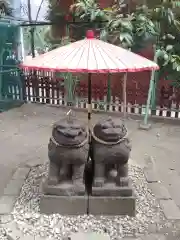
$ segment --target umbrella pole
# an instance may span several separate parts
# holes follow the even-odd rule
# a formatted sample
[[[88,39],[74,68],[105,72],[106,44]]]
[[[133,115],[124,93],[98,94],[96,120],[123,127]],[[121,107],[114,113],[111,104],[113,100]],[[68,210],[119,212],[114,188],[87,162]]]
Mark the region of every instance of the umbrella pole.
[[[127,99],[126,91],[127,83],[127,73],[125,73],[123,79],[123,116],[125,120],[126,118],[126,113]]]
[[[91,127],[91,115],[92,111],[91,96],[92,98],[91,93],[91,75],[93,74],[89,73],[88,76],[88,123],[89,137],[89,144],[91,144],[91,129],[90,131]]]
[[[88,76],[88,123],[89,139],[88,137],[89,148],[87,162],[87,164],[90,160],[91,158],[91,166],[89,166],[89,171],[88,169],[85,175],[85,186],[87,194],[87,213],[89,216],[89,197],[92,193],[93,175],[94,164],[93,163],[92,149],[91,134],[91,116],[92,110],[91,97],[91,73],[89,73]]]

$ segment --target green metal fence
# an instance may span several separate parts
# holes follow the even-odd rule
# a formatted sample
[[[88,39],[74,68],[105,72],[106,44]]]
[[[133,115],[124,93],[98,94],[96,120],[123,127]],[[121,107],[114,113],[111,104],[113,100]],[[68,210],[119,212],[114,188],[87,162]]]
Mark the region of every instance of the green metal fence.
[[[0,77],[0,111],[4,111],[9,109],[10,108],[17,106],[23,102],[23,93],[22,95],[23,90],[22,81],[20,71],[18,68],[18,56],[19,40],[19,26],[12,21],[5,19],[1,19],[0,22]]]
[[[8,65],[4,66],[0,66],[0,112],[5,111],[11,108],[21,105],[23,102],[23,87],[21,79],[21,73],[19,69],[16,66]]]

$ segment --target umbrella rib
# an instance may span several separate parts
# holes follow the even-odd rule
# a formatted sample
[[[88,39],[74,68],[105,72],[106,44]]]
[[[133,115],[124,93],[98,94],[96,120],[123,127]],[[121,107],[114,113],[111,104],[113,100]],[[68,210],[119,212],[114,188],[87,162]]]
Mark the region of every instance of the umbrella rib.
[[[89,57],[90,53],[89,55],[91,42],[89,40],[88,48],[87,61],[87,70],[89,66]]]
[[[113,61],[115,60],[111,57],[110,52],[103,48],[101,48],[102,50],[111,60],[117,67],[118,70],[119,68],[116,62]],[[126,68],[123,70],[127,70],[127,68],[126,64],[117,57],[115,55],[116,60],[117,60],[123,64]],[[99,47],[98,43],[97,46]],[[100,54],[102,55],[101,52]],[[100,52],[100,51],[99,50],[99,52]],[[106,63],[106,65],[107,65],[107,64]]]
[[[49,57],[49,54],[51,56],[51,60],[55,58],[55,57],[52,57],[54,52],[55,53],[56,53],[58,49],[57,48],[53,50],[52,50],[49,52],[42,54],[44,55],[38,55],[40,56],[36,57],[36,62],[39,58],[41,60],[43,58]],[[65,49],[66,46],[61,47],[63,48],[64,47]],[[34,61],[34,59],[31,60]],[[48,60],[47,63],[49,62]],[[56,54],[54,55],[56,56]],[[64,52],[63,53],[64,55]],[[61,54],[62,56],[62,53]]]
[[[113,56],[126,67],[127,70],[128,68],[128,67],[125,62],[124,62],[117,56]],[[103,48],[103,50],[111,59],[112,61],[112,59],[109,54],[111,54],[111,53],[109,50],[107,54],[107,50],[110,48],[108,47],[105,48]],[[121,47],[118,48],[122,48],[120,49],[125,52],[126,51],[130,51]],[[112,44],[110,44],[112,48],[115,48],[116,46]],[[108,43],[104,42],[105,46],[107,44],[107,47],[109,44]],[[114,51],[114,49],[111,50]]]
[[[117,60],[123,64],[126,68],[127,71],[128,69],[128,67],[124,61],[122,61],[122,58],[121,60],[119,56],[115,56],[116,60]],[[103,48],[103,50],[112,60],[111,55],[108,55],[112,52],[108,51],[109,48]],[[126,51],[128,51],[133,54],[133,53],[128,50],[127,50],[123,48],[120,49],[125,52]],[[109,45],[112,45],[112,49],[114,47],[117,47],[112,44]],[[107,44],[106,41],[105,44]],[[112,50],[113,52],[113,49]]]
[[[98,50],[102,58],[102,59],[104,62],[106,66],[106,69],[110,69],[109,68],[103,57],[101,52],[100,52],[98,48],[95,49]],[[98,61],[97,60],[95,50],[93,45],[92,47],[94,54],[94,56],[96,60],[97,65],[96,63],[97,66],[97,70],[98,68]],[[100,45],[95,45],[98,46]]]
[[[119,61],[125,66],[126,66],[126,70],[128,71],[128,67],[126,63],[120,59],[117,55],[115,58]],[[127,50],[130,54],[134,55],[137,55],[137,54],[134,53],[130,51],[123,48],[121,48],[121,51],[126,52]],[[109,45],[108,43],[104,42],[105,45],[107,45],[107,47],[102,49],[104,50],[102,51],[107,52],[109,50],[108,45]],[[146,66],[138,67],[138,68],[134,66],[133,68],[134,70],[141,69],[143,70],[145,67]],[[147,69],[152,70],[152,67],[147,66],[146,69],[149,68]],[[151,63],[152,61],[148,59],[144,59],[147,61]],[[115,46],[111,44],[110,44],[112,48],[113,48],[117,47]],[[137,57],[142,58],[142,61],[144,57],[138,55],[139,56]],[[112,50],[113,52],[113,49]]]
[[[78,67],[78,66],[81,60],[81,58],[83,55],[86,48],[84,47],[83,46],[83,51],[82,52],[79,60],[77,64],[77,69]]]
[[[81,49],[82,46],[83,48],[84,43],[82,44],[77,48],[75,48],[72,50],[73,51],[69,53],[64,59],[64,60],[71,55],[75,50],[76,52],[75,51],[75,55],[73,55],[73,59],[75,57],[77,53],[79,49]],[[71,60],[72,60],[72,59],[71,58]],[[76,51],[76,50],[77,50],[77,51]]]
[[[72,56],[70,60],[68,61],[71,62],[76,55],[84,44],[81,44],[78,48],[74,48],[69,54],[68,51],[68,45],[67,47],[67,51],[65,51],[61,53],[60,53],[58,57],[64,57],[62,56],[67,54],[67,56],[65,56],[63,60],[66,60],[69,56],[70,58],[71,53],[72,55]],[[56,60],[56,56],[54,57],[50,60],[51,63],[51,60]],[[59,67],[59,69],[57,68],[59,71],[60,69]],[[49,62],[48,60],[47,64]]]
[[[93,42],[88,42],[92,44],[88,44],[91,45],[92,51],[93,49],[94,56],[96,63],[96,69],[98,69],[98,62],[96,56],[94,47],[92,43]],[[90,53],[89,55],[90,50],[88,50],[88,59],[89,61],[89,57]],[[88,65],[87,68],[89,67]]]

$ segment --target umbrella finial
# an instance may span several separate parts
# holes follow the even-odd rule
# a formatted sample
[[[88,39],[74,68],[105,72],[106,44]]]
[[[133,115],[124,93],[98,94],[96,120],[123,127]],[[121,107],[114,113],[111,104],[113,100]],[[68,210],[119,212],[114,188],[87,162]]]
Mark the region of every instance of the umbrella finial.
[[[92,30],[87,30],[86,34],[86,38],[89,39],[94,39],[94,31]]]

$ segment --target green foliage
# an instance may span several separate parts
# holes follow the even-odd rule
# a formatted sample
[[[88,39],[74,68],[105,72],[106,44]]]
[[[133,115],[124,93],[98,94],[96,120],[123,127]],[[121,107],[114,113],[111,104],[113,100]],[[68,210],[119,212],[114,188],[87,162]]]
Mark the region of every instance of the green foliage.
[[[46,17],[47,20],[54,22],[58,24],[62,24],[60,25],[64,24],[65,20],[64,17],[66,13],[60,10],[60,8],[58,4],[57,6],[58,1],[54,4],[49,4],[49,5]]]
[[[5,16],[12,16],[13,14],[13,10],[11,4],[8,0],[0,0],[0,18],[1,18]]]
[[[66,100],[69,104],[74,105],[76,100],[75,97],[76,97],[75,90],[79,80],[76,76],[71,73],[67,72],[68,73],[62,73],[58,72],[56,73],[55,73],[57,78],[58,77],[64,79],[63,83],[60,85],[63,85],[65,89],[65,96]],[[59,39],[54,39],[52,35],[51,34],[51,28],[46,28],[44,36],[47,41],[48,39],[49,45],[48,49],[51,50],[56,49],[54,48],[60,47],[66,45],[70,42],[69,34],[69,30],[70,29],[66,28],[66,32],[67,36],[64,37]]]
[[[160,49],[156,52],[158,59],[158,63],[161,67],[159,71],[160,77],[165,77],[165,79],[170,80],[172,81],[172,85],[176,87],[180,87],[180,58],[176,53],[175,49],[173,45],[169,45],[165,48],[167,49]]]
[[[115,17],[108,22],[104,31],[103,30],[103,35],[101,35],[101,38],[107,37],[105,38],[110,42],[117,45],[123,45],[123,46],[128,48],[132,46],[133,42],[133,26],[131,22],[128,18],[123,18],[120,14],[120,16]]]
[[[174,79],[172,83],[176,86],[180,86],[180,40],[180,24],[179,20],[180,10],[178,13],[178,6],[177,1],[162,0],[160,5],[150,9],[146,6],[138,6],[134,12],[130,12],[127,6],[122,0],[120,4],[114,4],[111,9],[107,10],[100,9],[99,5],[97,4],[95,0],[77,0],[72,7],[74,14],[81,20],[89,20],[91,23],[99,21],[107,20],[107,23],[101,24],[102,31],[101,32],[101,39],[105,40],[117,45],[120,45],[133,51],[137,52],[150,44],[155,45],[156,51],[156,56],[159,66],[160,66],[159,77],[166,76],[167,79]]]
[[[156,42],[158,35],[158,31],[157,27],[155,23],[151,18],[147,7],[146,6],[142,6],[138,8],[137,8],[135,12],[131,14],[131,20],[133,27],[133,42],[131,47],[132,51],[136,51],[140,50],[144,48],[150,44],[154,44]]]
[[[135,12],[131,13],[127,13],[125,9],[127,9],[127,5],[123,2],[119,4],[114,4],[111,8],[103,10],[98,5],[95,0],[78,0],[71,6],[71,10],[74,14],[76,18],[77,17],[82,21],[88,21],[94,23],[94,27],[98,27],[102,28],[101,35],[101,39],[106,40],[112,43],[117,45],[121,45],[127,48],[141,48],[140,43],[144,46],[143,44],[147,43],[150,39],[152,41],[157,34],[156,27],[154,23],[151,20],[148,15],[147,9],[143,6],[138,8]],[[102,24],[97,24],[100,20]],[[104,22],[107,21],[107,23]]]
[[[65,94],[66,102],[71,103],[69,104],[74,105],[76,100],[76,92],[75,92],[77,84],[79,83],[79,80],[77,76],[75,76],[71,73],[67,73],[69,72],[65,73],[56,73],[56,76],[61,78],[65,80],[63,81],[62,85],[64,86],[65,90]]]
[[[70,7],[70,11],[74,14],[75,17],[80,19],[80,20],[92,22],[95,21],[103,21],[108,20],[108,16],[105,11],[101,10],[99,5],[96,0],[77,0],[75,4],[74,4]]]
[[[36,50],[43,50],[47,47],[49,47],[49,44],[44,40],[45,38],[46,28],[47,28],[46,26],[42,27],[43,26],[37,26],[35,29],[34,39],[36,48]],[[32,27],[24,27],[23,29],[24,43],[25,51],[28,52],[30,51],[31,47],[30,38],[31,40],[30,32],[30,28]]]
[[[75,22],[78,22],[78,26],[74,25],[72,26],[73,28],[73,38],[76,40],[80,40],[85,34],[86,30],[93,28],[97,30],[100,29],[104,28],[106,21],[108,21],[109,17],[108,12],[102,10],[96,0],[77,0],[70,8],[70,12]],[[82,24],[79,23],[82,22]]]
[[[161,5],[152,10],[152,18],[156,23],[158,30],[158,38],[156,44],[156,54],[159,66],[160,66],[159,75],[159,77],[164,77],[172,81],[172,86],[173,84],[176,88],[180,86],[180,57],[179,59],[180,53],[180,45],[179,41],[180,37],[180,22],[179,22],[177,14],[173,12],[173,2],[165,1],[163,1]]]
[[[61,78],[65,80],[63,81],[62,85],[64,86],[65,90],[65,95],[66,101],[72,105],[74,105],[76,100],[76,92],[75,92],[77,84],[79,83],[79,78],[71,73],[69,72],[65,73],[56,73],[56,76]],[[62,39],[60,43],[57,47],[63,46],[68,44],[69,43],[69,39],[67,38],[63,39]]]
[[[138,51],[140,49],[146,47],[149,42],[152,43],[157,35],[157,30],[155,25],[151,20],[148,15],[148,13],[144,7],[143,5],[141,8],[137,8],[136,11],[130,14],[126,14],[126,17],[122,14],[115,16],[109,21],[106,27],[108,36],[110,33],[113,39],[112,43],[114,43],[117,45],[121,45],[126,48],[131,48],[133,52],[134,51]]]

